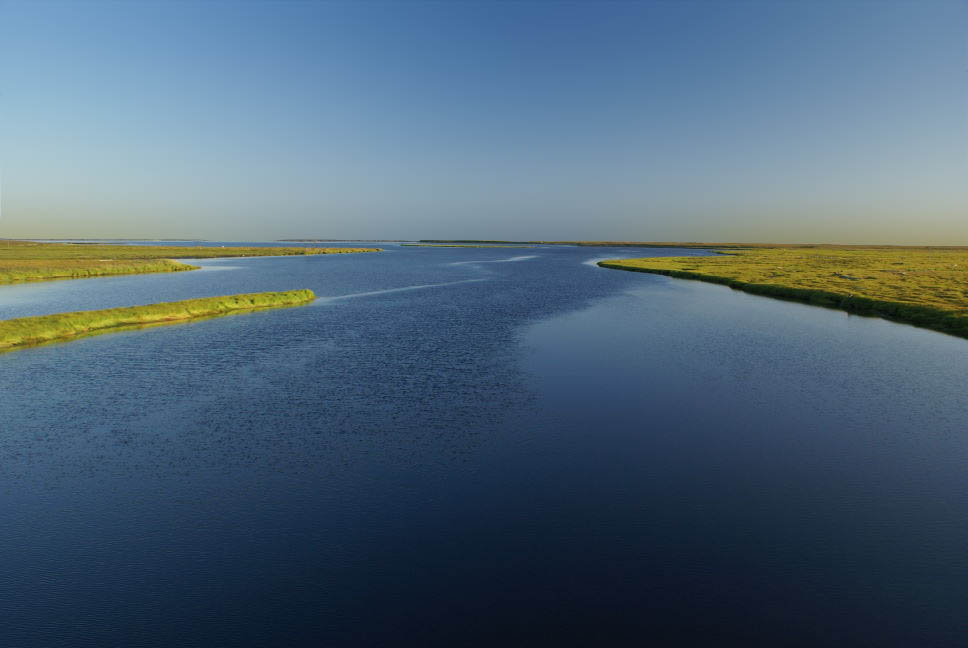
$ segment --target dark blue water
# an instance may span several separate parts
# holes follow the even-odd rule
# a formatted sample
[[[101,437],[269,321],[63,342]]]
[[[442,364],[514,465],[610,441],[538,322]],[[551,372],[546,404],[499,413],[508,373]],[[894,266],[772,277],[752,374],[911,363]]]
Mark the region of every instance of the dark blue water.
[[[744,645],[962,646],[968,598],[968,341],[888,322],[737,293],[720,286],[600,269],[586,262],[593,258],[642,256],[643,250],[552,247],[531,249],[409,248],[390,245],[379,255],[208,260],[200,272],[0,286],[1,317],[256,291],[311,287],[322,298],[313,305],[107,335],[0,355],[0,646],[17,646]]]

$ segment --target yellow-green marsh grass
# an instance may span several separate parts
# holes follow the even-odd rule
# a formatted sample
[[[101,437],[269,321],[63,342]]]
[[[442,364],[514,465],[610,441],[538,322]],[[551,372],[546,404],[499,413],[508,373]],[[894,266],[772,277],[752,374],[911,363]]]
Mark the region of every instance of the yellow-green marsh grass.
[[[95,259],[18,259],[14,260],[0,259],[0,284],[53,279],[72,279],[114,275],[185,271],[197,269],[198,267],[167,259],[133,260]]]
[[[0,284],[35,280],[79,278],[111,275],[192,270],[198,267],[172,260],[178,258],[215,258],[261,256],[283,256],[329,254],[380,251],[376,248],[257,247],[162,246],[61,243],[40,243],[21,241],[0,241]]]
[[[862,314],[879,316],[968,338],[968,250],[937,248],[824,248],[762,248],[732,251],[720,255],[697,257],[663,257],[601,261],[600,267],[653,273],[723,284],[752,293],[806,302]]]
[[[57,341],[61,341],[92,334],[162,323],[171,323],[231,314],[246,311],[302,305],[315,300],[313,291],[305,289],[279,292],[251,293],[109,309],[63,313],[22,318],[0,321],[0,351]]]

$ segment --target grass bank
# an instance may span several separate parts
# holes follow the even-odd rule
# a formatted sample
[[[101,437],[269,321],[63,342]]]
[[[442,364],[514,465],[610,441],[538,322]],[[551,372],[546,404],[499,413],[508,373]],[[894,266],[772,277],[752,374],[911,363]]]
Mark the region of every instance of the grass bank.
[[[968,338],[968,248],[847,247],[825,246],[809,248],[797,247],[732,250],[721,255],[702,257],[664,257],[600,261],[600,267],[659,274],[723,284],[751,293],[804,302],[860,314],[881,317]]]
[[[761,243],[719,243],[697,242],[638,242],[608,241],[547,241],[541,243],[597,247],[689,248],[695,249],[730,250],[763,249],[806,249],[829,250],[957,250],[968,251],[968,246],[907,246],[885,245],[852,245],[803,243],[787,244]]]
[[[74,279],[114,275],[185,271],[197,269],[199,267],[167,259],[136,260],[92,259],[19,259],[15,260],[0,260],[0,284],[57,279]]]
[[[124,245],[74,243],[39,243],[23,241],[0,241],[0,284],[39,280],[82,278],[100,276],[193,270],[198,267],[172,260],[174,259],[244,257],[263,256],[292,256],[352,253],[381,251],[377,248],[264,247],[251,247],[231,246],[224,247]]]
[[[294,290],[290,291],[241,294],[91,311],[83,311],[22,318],[0,321],[0,351],[14,348],[70,339],[91,334],[154,324],[177,322],[223,315],[245,311],[301,305],[312,301],[316,298],[311,290]]]

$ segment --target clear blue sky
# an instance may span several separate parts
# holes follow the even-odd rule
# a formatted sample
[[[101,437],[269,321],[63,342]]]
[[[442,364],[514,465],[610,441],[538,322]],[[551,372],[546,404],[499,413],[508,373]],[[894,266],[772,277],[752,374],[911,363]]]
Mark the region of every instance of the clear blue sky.
[[[968,0],[869,1],[527,2],[83,2],[0,0],[0,154],[2,158],[2,237],[445,238],[803,241],[968,244]]]

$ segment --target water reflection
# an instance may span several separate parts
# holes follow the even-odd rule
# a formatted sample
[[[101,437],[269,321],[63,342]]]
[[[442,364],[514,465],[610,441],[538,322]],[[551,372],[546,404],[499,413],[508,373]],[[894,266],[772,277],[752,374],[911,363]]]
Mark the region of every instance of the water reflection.
[[[88,339],[0,356],[0,560],[7,586],[0,591],[0,626],[8,645],[267,645],[512,644],[638,643],[955,645],[968,596],[965,583],[968,500],[964,490],[967,341],[910,327],[738,293],[723,287],[589,267],[587,249],[548,247],[523,263],[494,263],[494,250],[466,248],[395,248],[394,254],[231,260],[232,272],[200,272],[0,287],[1,310],[30,314],[262,290],[313,288],[326,307],[278,310]],[[619,249],[614,257],[641,256],[642,250]]]

